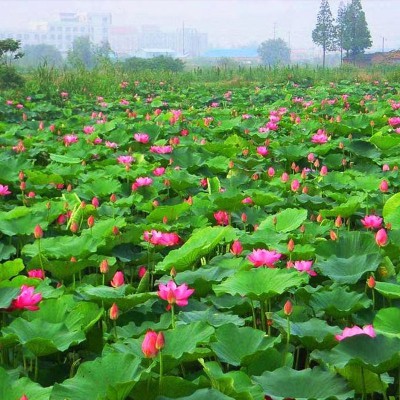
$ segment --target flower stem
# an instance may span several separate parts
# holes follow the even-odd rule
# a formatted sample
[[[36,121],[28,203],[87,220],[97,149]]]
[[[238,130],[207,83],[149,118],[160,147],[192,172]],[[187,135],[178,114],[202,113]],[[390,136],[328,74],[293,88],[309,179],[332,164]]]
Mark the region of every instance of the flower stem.
[[[267,326],[266,327],[265,310],[265,304],[263,300],[260,300],[260,304],[261,318],[261,327],[264,332],[266,332]]]
[[[163,364],[162,357],[162,353],[160,350],[159,355],[159,390],[161,394],[162,381],[163,375]]]
[[[174,329],[176,325],[175,324],[175,317],[174,308],[174,304],[171,304],[171,321],[172,329]]]
[[[39,261],[41,268],[41,269],[44,274],[44,269],[43,264],[41,250],[41,242],[39,237],[38,242],[38,249]]]

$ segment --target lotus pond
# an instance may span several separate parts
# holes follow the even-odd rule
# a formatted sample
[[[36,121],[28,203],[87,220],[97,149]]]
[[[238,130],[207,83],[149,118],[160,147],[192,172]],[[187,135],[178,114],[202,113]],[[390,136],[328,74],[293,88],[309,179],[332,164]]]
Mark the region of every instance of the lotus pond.
[[[5,400],[145,400],[378,399],[398,399],[400,395],[400,179],[400,105],[399,84],[392,82],[334,82],[311,87],[294,82],[276,85],[244,85],[227,89],[219,85],[178,86],[165,82],[126,81],[115,88],[115,96],[59,91],[51,97],[36,93],[0,99],[0,399]]]

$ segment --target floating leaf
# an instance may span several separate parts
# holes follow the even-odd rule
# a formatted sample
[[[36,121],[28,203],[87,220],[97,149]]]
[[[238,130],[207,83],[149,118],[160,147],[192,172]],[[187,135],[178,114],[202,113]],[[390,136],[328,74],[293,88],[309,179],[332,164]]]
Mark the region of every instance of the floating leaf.
[[[344,400],[353,398],[354,392],[348,388],[345,381],[329,372],[316,368],[297,371],[287,367],[284,367],[271,372],[266,372],[259,376],[252,377],[256,382],[262,386],[265,395],[271,396],[275,400],[283,400],[286,398],[294,398],[297,400],[312,400]]]
[[[232,324],[226,324],[217,329],[216,334],[216,342],[211,343],[211,347],[215,354],[221,361],[226,362],[234,366],[245,365],[251,363],[252,356],[261,351],[274,346],[275,344],[280,342],[280,337],[267,337],[264,332],[250,327],[238,327]]]
[[[140,364],[141,360],[130,354],[112,353],[92,361],[86,362],[80,365],[76,374],[73,378],[69,379],[60,384],[55,384],[51,393],[50,400],[86,400],[90,399],[103,400],[122,400],[126,399],[136,383],[140,378],[142,371]]]
[[[233,295],[246,296],[252,299],[267,299],[281,294],[293,287],[298,287],[308,282],[309,277],[308,275],[297,271],[285,269],[256,268],[248,271],[240,271],[228,278],[220,284],[212,286],[214,291],[217,295],[222,295],[227,293]]]

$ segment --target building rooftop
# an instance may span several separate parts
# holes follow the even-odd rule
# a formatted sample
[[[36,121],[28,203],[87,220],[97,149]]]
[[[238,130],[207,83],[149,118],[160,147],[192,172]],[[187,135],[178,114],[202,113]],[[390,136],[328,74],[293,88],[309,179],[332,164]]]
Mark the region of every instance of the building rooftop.
[[[203,56],[205,57],[214,58],[220,58],[224,57],[229,58],[254,58],[259,57],[258,53],[256,48],[229,48],[227,49],[214,49],[206,51]]]

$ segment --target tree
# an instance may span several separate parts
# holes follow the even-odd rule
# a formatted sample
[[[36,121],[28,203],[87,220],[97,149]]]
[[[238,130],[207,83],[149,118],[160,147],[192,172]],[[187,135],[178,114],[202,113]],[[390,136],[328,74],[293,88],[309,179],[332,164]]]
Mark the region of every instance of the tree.
[[[321,0],[320,8],[317,17],[317,23],[315,28],[312,32],[312,39],[314,43],[322,47],[323,53],[323,69],[325,66],[326,52],[335,50],[336,46],[336,38],[334,22],[331,12],[328,0]]]
[[[285,65],[290,64],[290,49],[286,43],[283,39],[277,38],[279,39],[270,39],[266,41],[262,42],[257,51],[261,59],[263,64],[268,65],[274,66],[279,65]]]
[[[345,9],[344,16],[343,45],[343,49],[346,50],[347,56],[351,56],[354,60],[357,55],[364,53],[365,49],[370,48],[372,45],[371,37],[366,20],[364,11],[362,9],[361,0],[352,0],[350,4]]]
[[[24,81],[22,77],[18,73],[13,65],[11,65],[11,62],[20,58],[23,57],[23,53],[20,51],[21,41],[9,38],[8,39],[0,40],[0,89],[6,89],[19,87],[23,85]]]
[[[96,49],[94,45],[90,41],[89,37],[77,37],[74,41],[72,45],[72,50],[68,51],[67,60],[68,64],[70,64],[74,67],[83,67],[89,69],[95,68],[96,62]]]
[[[0,63],[4,65],[10,65],[12,60],[16,60],[22,57],[23,53],[20,51],[21,43],[19,40],[8,38],[9,39],[0,40]]]
[[[18,64],[25,67],[36,67],[40,65],[45,63],[50,66],[61,66],[63,63],[63,58],[61,53],[55,46],[44,44],[39,44],[35,45],[28,45],[24,47],[24,58]]]
[[[343,2],[340,2],[337,14],[335,30],[336,30],[336,39],[337,47],[339,48],[340,52],[340,62],[342,65],[343,61],[343,45],[344,35],[346,20],[345,21],[346,15],[346,8],[347,8]]]

